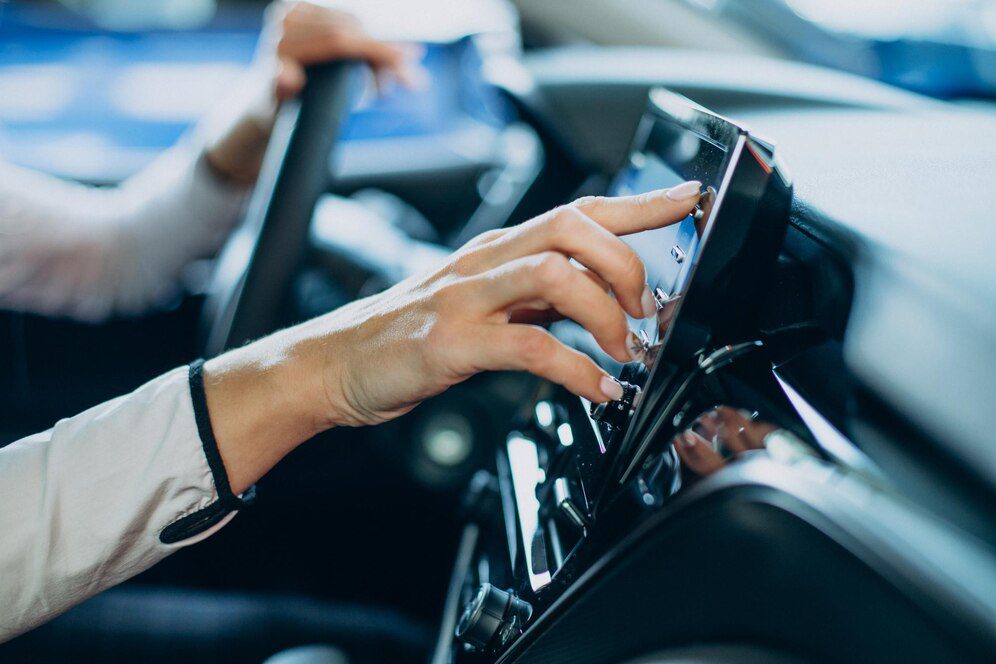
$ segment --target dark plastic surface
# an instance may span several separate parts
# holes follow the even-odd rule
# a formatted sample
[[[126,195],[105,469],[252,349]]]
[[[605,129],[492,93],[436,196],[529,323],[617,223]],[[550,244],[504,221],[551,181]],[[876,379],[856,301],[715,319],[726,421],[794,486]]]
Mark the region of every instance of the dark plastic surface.
[[[934,527],[887,496],[812,467],[801,472],[759,459],[726,470],[623,540],[567,591],[500,662],[615,662],[683,644],[749,642],[815,661],[984,661],[996,643],[993,602],[978,603],[993,587],[993,574],[972,551],[972,542],[953,537],[944,546],[961,557],[964,567],[956,577],[962,594],[952,593],[952,577],[921,559],[937,551],[915,549],[918,539]],[[978,585],[968,593],[965,583]]]
[[[272,331],[286,314],[287,296],[292,279],[303,259],[314,205],[328,185],[327,162],[338,137],[340,126],[348,111],[354,76],[359,66],[351,62],[336,62],[309,69],[307,83],[298,100],[286,103],[281,110],[242,226],[230,239],[219,259],[214,286],[204,310],[208,327],[204,355],[211,356]]]
[[[996,206],[996,189],[992,185],[992,146],[996,141],[996,120],[992,113],[943,103],[840,72],[768,59],[661,49],[564,48],[536,53],[526,61],[546,110],[555,120],[565,150],[589,168],[611,174],[625,162],[629,141],[640,119],[649,88],[661,84],[775,139],[796,183],[795,203],[775,300],[768,311],[784,322],[801,310],[816,332],[844,340],[845,378],[861,383],[873,401],[859,410],[876,420],[860,424],[886,430],[871,452],[876,460],[904,477],[900,484],[934,502],[991,503],[996,493],[996,457],[991,450],[992,422],[985,414],[996,400],[996,289],[990,248],[996,244],[991,216]],[[834,420],[856,408],[848,385],[820,404]],[[908,422],[924,439],[913,445],[906,434],[892,440],[896,422]],[[828,393],[819,380],[801,390]]]

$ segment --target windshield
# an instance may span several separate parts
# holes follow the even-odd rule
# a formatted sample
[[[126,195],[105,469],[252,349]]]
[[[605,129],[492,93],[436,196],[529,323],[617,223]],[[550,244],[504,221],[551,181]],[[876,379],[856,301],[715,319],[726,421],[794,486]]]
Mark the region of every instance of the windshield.
[[[706,11],[733,19],[765,37],[793,58],[860,74],[902,87],[938,97],[996,97],[996,3],[992,0],[916,0],[910,3],[891,0],[755,0],[734,2],[727,0],[686,0],[688,4]]]

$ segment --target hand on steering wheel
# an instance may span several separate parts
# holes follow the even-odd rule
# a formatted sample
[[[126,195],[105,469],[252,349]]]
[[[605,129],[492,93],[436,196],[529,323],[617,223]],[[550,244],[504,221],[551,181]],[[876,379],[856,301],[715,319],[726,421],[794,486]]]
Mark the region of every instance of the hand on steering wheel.
[[[276,79],[276,96],[281,102],[297,95],[306,83],[306,67],[326,62],[341,60],[365,61],[373,70],[379,85],[392,78],[409,87],[416,87],[424,81],[425,74],[416,63],[418,46],[389,43],[374,38],[366,32],[358,19],[351,14],[307,2],[278,2],[273,4],[267,19],[266,32],[278,34],[273,50],[279,64]]]
[[[257,58],[268,78],[263,102],[250,104],[245,116],[207,148],[205,158],[216,173],[234,183],[255,184],[243,221],[222,252],[204,309],[203,342],[205,354],[210,356],[272,331],[286,318],[285,302],[304,255],[314,206],[320,195],[330,188],[329,170],[344,117],[348,115],[356,89],[353,84],[360,62],[369,65],[380,83],[386,76],[414,86],[425,75],[416,62],[414,47],[381,42],[368,35],[354,16],[305,2],[276,2],[271,6]],[[284,102],[276,116],[277,101]]]

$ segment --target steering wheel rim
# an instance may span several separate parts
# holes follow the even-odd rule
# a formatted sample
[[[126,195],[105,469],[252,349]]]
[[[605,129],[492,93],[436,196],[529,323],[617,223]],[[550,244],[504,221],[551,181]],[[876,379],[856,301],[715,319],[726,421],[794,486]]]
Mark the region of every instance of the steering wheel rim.
[[[243,221],[229,239],[219,256],[202,315],[202,350],[204,357],[210,357],[273,331],[286,316],[290,286],[305,254],[312,215],[318,199],[327,189],[330,158],[337,143],[343,122],[350,109],[359,63],[351,61],[338,61],[309,68],[306,85],[299,96],[281,106]]]

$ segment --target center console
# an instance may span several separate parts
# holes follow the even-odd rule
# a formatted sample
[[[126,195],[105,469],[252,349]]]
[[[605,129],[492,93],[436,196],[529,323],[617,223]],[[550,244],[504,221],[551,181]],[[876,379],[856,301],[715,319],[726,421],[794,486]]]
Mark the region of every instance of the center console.
[[[566,606],[582,597],[592,578],[612,568],[636,535],[655,525],[695,478],[676,449],[676,436],[699,425],[699,414],[718,404],[729,404],[749,422],[774,421],[764,432],[779,432],[789,453],[804,454],[805,427],[796,427],[782,391],[756,395],[757,386],[775,385],[760,319],[762,314],[758,294],[767,290],[786,229],[792,186],[771,145],[736,124],[666,90],[654,90],[635,137],[628,165],[615,177],[608,194],[625,195],[671,186],[693,179],[702,182],[701,199],[692,214],[674,225],[623,238],[643,260],[658,307],[657,319],[629,321],[639,336],[638,361],[622,366],[600,351],[586,331],[571,322],[557,324],[552,331],[564,342],[589,353],[624,382],[624,399],[606,404],[591,404],[547,383],[539,384],[511,426],[492,473],[483,471],[474,478],[465,506],[467,525],[460,543],[434,662],[512,661],[556,622]],[[727,453],[716,443],[716,459]]]

